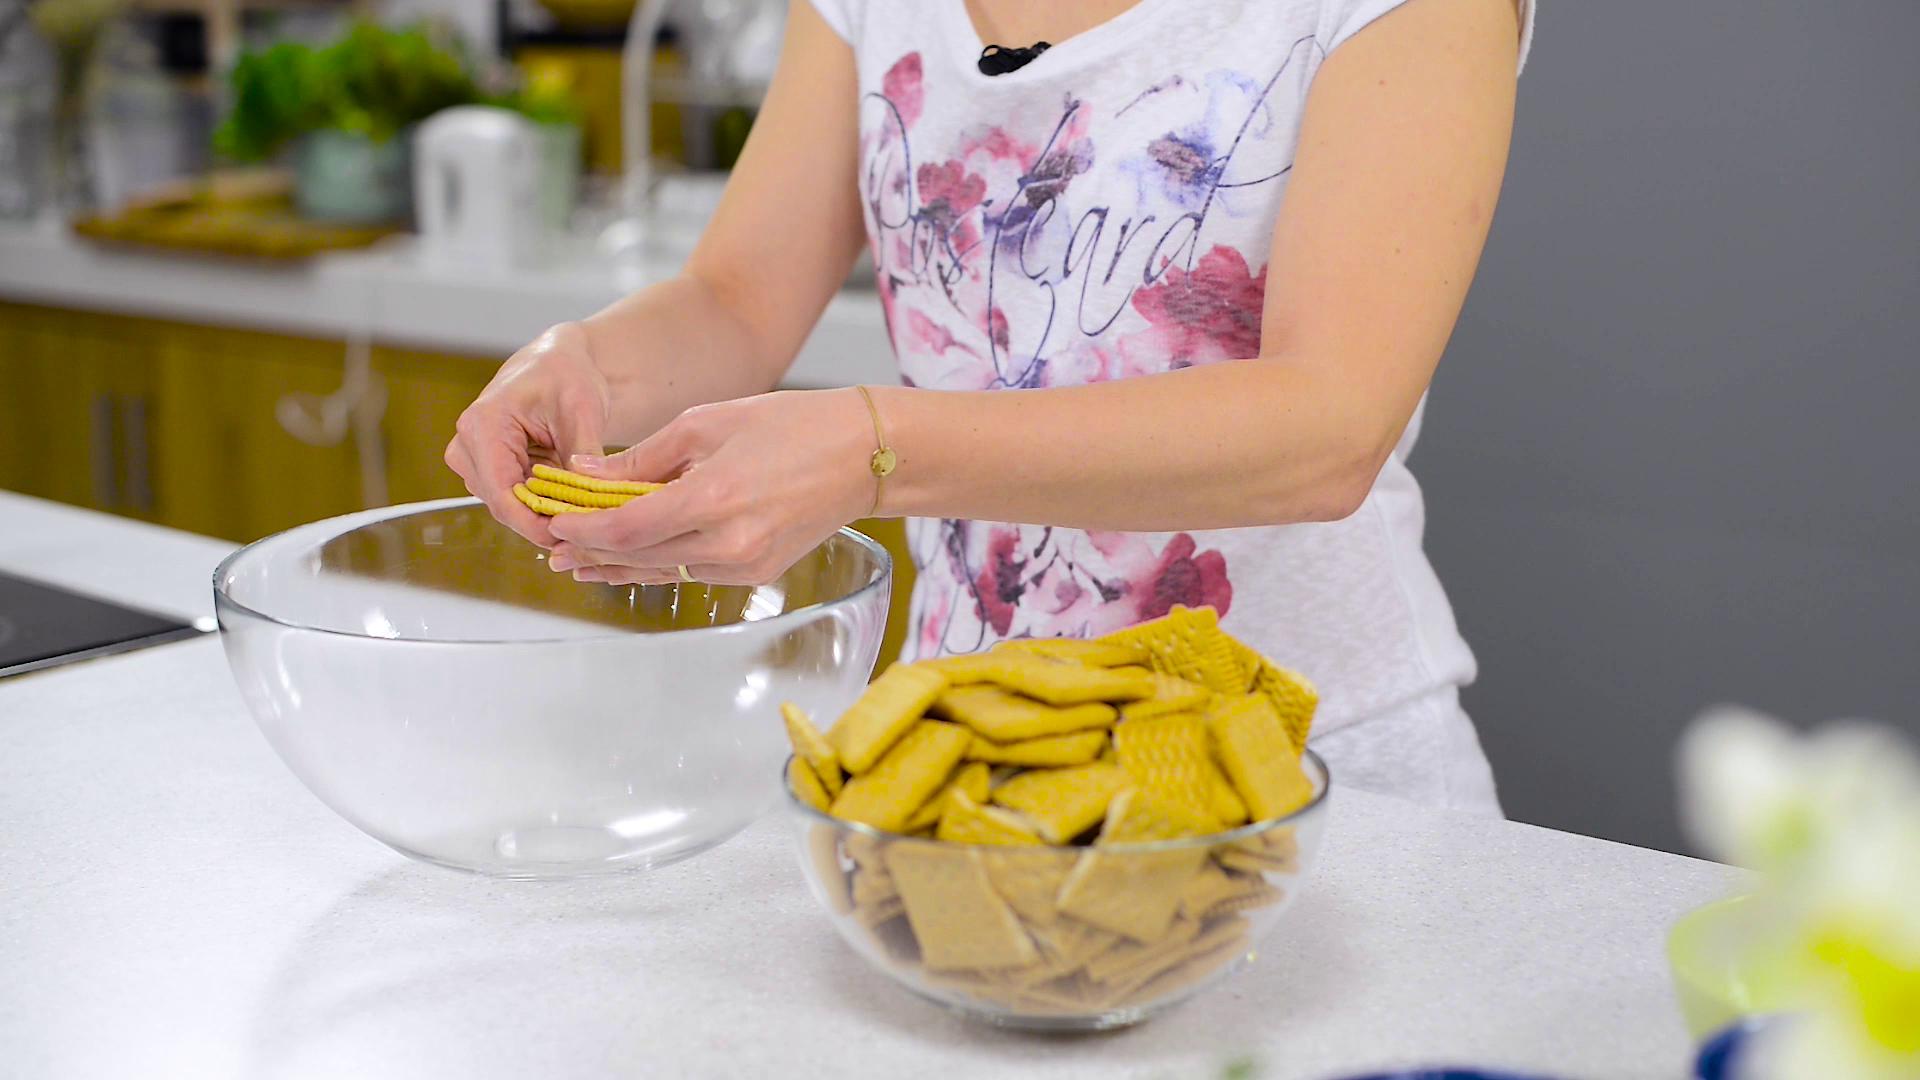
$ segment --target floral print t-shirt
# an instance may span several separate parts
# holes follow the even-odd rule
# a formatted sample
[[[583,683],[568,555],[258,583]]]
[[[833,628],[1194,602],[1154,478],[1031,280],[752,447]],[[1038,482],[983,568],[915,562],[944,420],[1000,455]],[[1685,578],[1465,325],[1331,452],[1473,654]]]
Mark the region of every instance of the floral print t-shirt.
[[[1010,391],[1135,377],[1258,356],[1271,233],[1284,194],[1307,92],[1328,54],[1402,0],[1144,0],[1012,73],[988,78],[975,67],[981,44],[961,0],[813,0],[827,23],[853,47],[859,73],[859,183],[881,300],[905,384],[929,388]],[[1215,606],[1229,632],[1314,679],[1323,693],[1320,733],[1401,709],[1472,679],[1475,664],[1422,550],[1422,496],[1404,461],[1420,427],[1418,414],[1359,512],[1338,523],[1175,533],[1096,532],[982,521],[913,519],[907,530],[917,572],[906,658],[979,650],[1003,638],[1092,635],[1165,614],[1173,604]]]

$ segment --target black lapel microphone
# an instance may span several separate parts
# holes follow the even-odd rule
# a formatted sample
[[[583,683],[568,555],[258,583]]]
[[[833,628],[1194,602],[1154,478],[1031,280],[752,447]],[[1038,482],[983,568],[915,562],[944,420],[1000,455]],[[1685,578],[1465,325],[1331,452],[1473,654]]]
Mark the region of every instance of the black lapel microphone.
[[[990,44],[985,46],[978,61],[978,68],[984,75],[993,76],[1015,71],[1031,62],[1050,47],[1049,43],[1042,41],[1025,48],[999,46]]]

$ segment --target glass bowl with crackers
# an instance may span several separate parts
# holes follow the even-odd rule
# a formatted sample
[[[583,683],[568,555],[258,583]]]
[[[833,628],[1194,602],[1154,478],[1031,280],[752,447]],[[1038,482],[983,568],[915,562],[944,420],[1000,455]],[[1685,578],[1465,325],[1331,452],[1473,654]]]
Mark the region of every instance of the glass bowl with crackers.
[[[715,846],[779,804],[785,738],[766,716],[783,699],[835,713],[860,695],[878,652],[888,611],[891,563],[883,547],[849,529],[828,538],[775,581],[762,586],[584,584],[548,569],[543,552],[495,521],[479,501],[464,498],[381,508],[302,526],[241,548],[215,572],[216,607],[231,671],[265,737],[294,774],[327,805],[370,835],[409,856],[446,866],[512,877],[555,877],[660,865]]]
[[[1220,981],[1247,964],[1307,881],[1319,847],[1331,774],[1306,743],[1318,697],[1310,682],[1272,663],[1222,631],[1213,609],[1176,607],[1163,618],[1092,640],[1029,639],[1004,642],[988,652],[893,665],[824,732],[797,702],[781,707],[792,750],[785,776],[803,873],[842,937],[870,963],[922,997],[998,1025],[1046,1030],[1096,1030],[1134,1024]]]

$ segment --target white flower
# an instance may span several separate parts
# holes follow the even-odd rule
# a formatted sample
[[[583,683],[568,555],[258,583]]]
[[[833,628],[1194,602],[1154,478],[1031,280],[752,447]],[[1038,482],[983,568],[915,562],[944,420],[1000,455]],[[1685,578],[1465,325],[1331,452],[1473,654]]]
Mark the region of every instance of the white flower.
[[[1766,1080],[1920,1080],[1920,759],[1890,731],[1848,724],[1805,736],[1753,713],[1722,708],[1704,716],[1684,738],[1680,756],[1685,815],[1692,834],[1716,856],[1758,870],[1762,881],[1755,895],[1762,929],[1748,945],[1755,955],[1792,957],[1796,1020],[1761,1041],[1748,1075]]]

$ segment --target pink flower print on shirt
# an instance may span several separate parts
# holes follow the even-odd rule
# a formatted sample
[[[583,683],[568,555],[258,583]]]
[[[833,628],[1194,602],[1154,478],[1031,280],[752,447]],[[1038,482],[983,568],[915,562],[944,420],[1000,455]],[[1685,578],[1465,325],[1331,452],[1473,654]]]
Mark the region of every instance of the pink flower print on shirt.
[[[911,127],[921,115],[924,101],[923,72],[921,54],[916,51],[904,55],[883,75],[881,91],[899,113],[904,124]]]
[[[1131,303],[1150,325],[1142,335],[1165,352],[1170,369],[1229,359],[1246,359],[1258,356],[1267,271],[1264,265],[1257,276],[1252,274],[1243,254],[1231,247],[1215,246],[1198,260],[1190,272],[1177,265],[1168,265],[1160,282],[1136,291]]]
[[[1087,532],[1086,538],[1113,574],[1100,587],[1106,601],[1089,632],[1102,633],[1167,614],[1174,603],[1196,606],[1213,606],[1223,617],[1230,610],[1233,593],[1224,555],[1217,550],[1199,551],[1193,535],[1184,532],[1172,535],[1160,552],[1152,549],[1149,535],[1115,532]]]
[[[1026,589],[1022,576],[1027,564],[1026,560],[1020,557],[1020,531],[1015,526],[997,526],[990,529],[985,558],[976,578],[972,583],[978,618],[1002,638],[1010,632],[1013,620]]]

